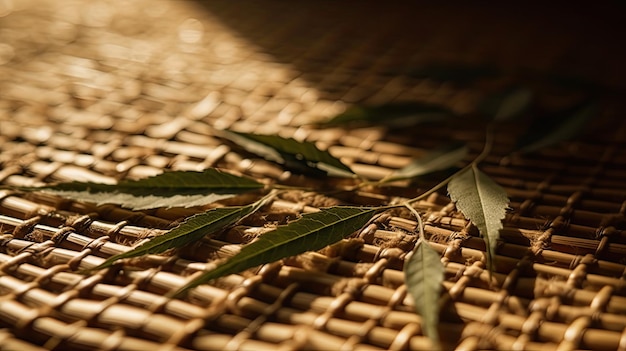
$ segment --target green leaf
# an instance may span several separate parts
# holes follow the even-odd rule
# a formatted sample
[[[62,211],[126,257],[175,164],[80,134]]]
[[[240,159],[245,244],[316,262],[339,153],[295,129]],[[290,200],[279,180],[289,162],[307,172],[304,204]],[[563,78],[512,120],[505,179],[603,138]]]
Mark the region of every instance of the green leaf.
[[[500,73],[496,67],[488,65],[477,65],[473,66],[469,65],[439,64],[432,64],[418,69],[410,73],[411,76],[418,78],[430,79],[436,81],[460,84],[466,84],[471,83],[480,79],[491,78],[495,77]]]
[[[456,203],[457,208],[477,227],[485,242],[487,250],[488,263],[490,272],[493,271],[493,263],[499,232],[503,228],[502,220],[505,216],[509,201],[505,190],[477,168],[475,164],[465,171],[459,173],[452,179],[448,185],[448,191],[452,200]]]
[[[412,253],[404,265],[404,272],[407,289],[413,300],[417,311],[422,317],[423,328],[426,334],[435,344],[439,345],[439,336],[437,327],[439,322],[439,299],[444,278],[445,269],[441,262],[440,255],[430,247],[429,243],[421,238],[417,243]]]
[[[83,201],[92,202],[98,205],[107,204],[117,204],[133,210],[144,210],[156,208],[189,207],[200,206],[226,199],[234,197],[237,194],[217,194],[195,195],[183,195],[161,196],[154,195],[142,196],[137,196],[129,194],[113,192],[102,192],[92,193],[88,191],[59,191],[53,189],[49,190],[44,190],[44,192],[55,194],[61,197],[78,201]]]
[[[425,103],[416,103],[411,102],[405,103],[388,104],[375,106],[352,106],[345,111],[326,122],[322,123],[323,126],[336,126],[348,124],[364,124],[385,125],[393,127],[402,127],[413,126],[421,123],[442,121],[455,115],[452,111],[440,105]]]
[[[72,182],[33,188],[20,188],[21,190],[34,191],[44,191],[68,198],[81,201],[90,201],[99,204],[108,203],[119,204],[125,207],[137,210],[161,207],[189,207],[203,205],[234,196],[241,193],[262,188],[265,186],[251,179],[237,176],[214,169],[208,169],[202,172],[183,171],[166,172],[156,176],[138,180],[123,180],[116,184],[106,184],[87,182]]]
[[[243,247],[241,251],[214,269],[204,273],[178,290],[175,295],[180,294],[187,290],[220,277],[231,274],[235,274],[256,266],[277,261],[284,258],[297,255],[309,251],[319,250],[342,239],[347,237],[364,226],[380,209],[372,208],[340,206],[323,209],[319,212],[303,215],[301,219],[264,234],[257,240]]]
[[[322,171],[329,176],[352,177],[356,176],[353,171],[327,151],[320,150],[311,142],[301,142],[291,138],[284,138],[274,135],[263,135],[244,133],[229,131],[223,131],[223,136],[229,139],[250,152],[271,161],[284,165],[288,168],[301,172],[310,172],[312,169]]]
[[[520,138],[517,149],[522,153],[529,153],[572,138],[582,131],[589,119],[596,115],[597,110],[595,105],[586,103],[564,111],[558,114],[536,119],[533,124],[529,127],[527,134]]]
[[[422,158],[416,159],[406,166],[394,172],[386,178],[381,181],[381,183],[413,178],[438,171],[444,170],[452,167],[459,162],[464,159],[468,152],[467,145],[455,143],[432,151],[427,154]]]
[[[524,88],[517,88],[513,89],[508,89],[489,96],[479,105],[478,110],[480,113],[490,117],[495,121],[504,121],[511,120],[524,114],[530,107],[533,101],[533,93],[531,90]]]
[[[217,208],[190,217],[176,227],[164,234],[156,237],[135,248],[123,253],[112,256],[98,266],[89,270],[96,270],[106,268],[112,265],[119,260],[127,258],[137,257],[149,254],[156,254],[161,253],[173,248],[179,248],[190,243],[197,241],[207,235],[213,234],[236,223],[245,217],[256,211],[267,202],[267,197],[252,204],[245,206],[241,206]]]

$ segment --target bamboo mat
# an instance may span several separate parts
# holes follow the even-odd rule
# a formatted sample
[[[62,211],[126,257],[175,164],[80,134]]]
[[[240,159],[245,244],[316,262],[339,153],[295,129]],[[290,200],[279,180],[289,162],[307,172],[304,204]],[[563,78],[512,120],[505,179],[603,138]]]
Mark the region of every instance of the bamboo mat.
[[[602,33],[615,29],[618,12],[595,6],[588,11],[599,16],[592,26],[574,30],[584,14],[568,13],[555,24],[551,21],[559,6],[548,7],[544,13],[464,8],[465,14],[428,4],[413,19],[400,5],[306,2],[297,7],[281,1],[243,2],[236,6],[223,1],[29,1],[0,1],[0,185],[28,186],[75,180],[105,183],[149,177],[167,170],[201,170],[214,167],[260,179],[307,187],[314,190],[287,192],[232,229],[172,253],[144,258],[85,276],[77,273],[79,267],[92,265],[166,231],[186,217],[212,207],[250,202],[244,197],[200,208],[133,211],[114,205],[96,205],[38,193],[0,190],[0,350],[302,350],[431,350],[404,284],[403,261],[416,242],[415,221],[407,211],[391,211],[336,245],[223,278],[201,286],[180,300],[163,297],[216,260],[235,254],[241,246],[275,226],[322,207],[340,204],[381,205],[418,195],[438,183],[435,178],[326,196],[322,190],[345,185],[343,181],[303,176],[234,148],[217,135],[220,128],[313,141],[365,177],[379,180],[445,141],[464,141],[469,147],[468,163],[483,149],[484,131],[471,119],[401,130],[380,126],[356,128],[318,128],[310,123],[327,120],[352,105],[414,100],[446,104],[457,113],[469,112],[481,95],[411,75],[414,68],[434,60],[496,64],[505,69],[551,70],[588,77],[619,90],[623,48]],[[512,207],[504,222],[492,285],[485,266],[484,243],[442,191],[416,204],[426,214],[426,233],[446,268],[440,328],[445,349],[609,350],[626,348],[626,289],[624,282],[626,243],[626,124],[619,92],[602,97],[606,113],[594,120],[592,132],[525,157],[502,161],[525,126],[510,124],[495,138],[493,152],[480,167],[508,192]],[[365,33],[360,28],[378,24],[381,30]]]

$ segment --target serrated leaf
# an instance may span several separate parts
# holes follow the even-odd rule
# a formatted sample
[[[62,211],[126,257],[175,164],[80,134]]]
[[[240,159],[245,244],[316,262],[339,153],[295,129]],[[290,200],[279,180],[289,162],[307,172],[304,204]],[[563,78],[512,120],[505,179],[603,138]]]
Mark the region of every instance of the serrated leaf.
[[[380,182],[387,182],[418,177],[427,174],[447,169],[453,166],[465,158],[468,152],[468,147],[464,144],[455,143],[432,151],[428,153],[422,158],[416,159],[404,167],[394,172]]]
[[[500,73],[496,67],[487,65],[477,65],[473,66],[469,65],[439,64],[432,64],[415,70],[410,73],[412,77],[429,79],[441,82],[446,82],[460,84],[466,84],[471,83],[480,79],[491,78],[496,76]]]
[[[19,188],[23,190],[36,191],[40,190],[79,201],[90,201],[99,204],[110,203],[137,210],[161,207],[189,207],[203,205],[234,196],[241,193],[262,188],[264,185],[252,179],[237,176],[214,169],[208,169],[202,172],[186,171],[174,171],[139,180],[123,180],[116,184],[106,184],[87,182],[71,182],[35,188]]]
[[[190,217],[176,227],[164,234],[156,237],[135,248],[123,253],[112,256],[98,266],[89,270],[96,270],[106,268],[112,265],[119,260],[128,258],[137,257],[149,254],[156,254],[161,253],[173,248],[179,248],[183,246],[196,241],[204,237],[215,233],[236,223],[245,217],[253,213],[265,204],[267,198],[265,198],[246,206],[240,206],[217,208]]]
[[[385,125],[393,127],[404,127],[413,126],[422,123],[441,121],[454,116],[455,114],[444,106],[427,103],[401,103],[372,106],[354,106],[350,107],[344,112],[338,115],[326,122],[322,123],[323,126],[336,126],[348,124],[356,124]]]
[[[57,185],[42,187],[48,189],[72,191],[113,192],[114,191],[141,196],[159,194],[157,195],[204,194],[209,192],[214,193],[229,193],[233,191],[256,189],[261,189],[264,185],[250,178],[240,177],[213,168],[209,168],[202,172],[190,171],[173,171],[167,172],[154,176],[138,180],[123,180],[115,184],[106,184],[87,182],[79,182],[61,183]]]
[[[588,120],[589,120],[596,114],[596,106],[592,104],[583,104],[564,111],[559,114],[552,115],[536,119],[532,125],[528,128],[528,133],[521,138],[518,144],[518,152],[522,153],[526,153],[538,150],[572,138],[582,131]]]
[[[503,228],[502,220],[505,216],[509,201],[505,190],[496,183],[474,165],[465,171],[457,174],[448,184],[448,191],[451,198],[456,204],[457,208],[477,227],[486,245],[489,270],[493,271],[493,263],[499,232]]]
[[[511,120],[524,114],[531,106],[533,99],[533,93],[531,90],[524,88],[517,88],[513,89],[509,89],[489,96],[482,102],[478,108],[480,113],[489,117],[495,121],[504,121]]]
[[[214,269],[203,273],[199,277],[180,288],[176,295],[194,287],[226,275],[238,273],[250,268],[300,254],[309,251],[319,250],[342,239],[347,237],[364,226],[380,209],[372,208],[342,206],[326,208],[318,212],[304,215],[298,220],[264,234],[257,240],[243,247],[241,251]]]
[[[97,205],[108,204],[117,204],[123,207],[135,210],[144,210],[156,208],[189,207],[200,206],[226,199],[234,197],[237,194],[218,194],[196,195],[189,195],[157,196],[152,195],[144,196],[137,196],[129,194],[113,192],[103,192],[91,193],[87,191],[59,191],[51,189],[43,191],[65,198],[80,201],[92,202]]]
[[[407,289],[413,300],[417,311],[422,318],[423,328],[426,334],[435,344],[439,343],[438,325],[440,312],[438,303],[444,278],[445,269],[441,262],[440,256],[436,251],[432,249],[427,241],[420,239],[417,243],[411,255],[405,263],[404,268],[404,272]]]
[[[228,131],[224,131],[223,135],[248,151],[269,160],[284,165],[288,168],[302,172],[310,172],[312,169],[322,171],[329,176],[352,177],[356,176],[353,171],[327,151],[323,151],[317,148],[313,143],[305,141],[300,141],[290,138],[285,138],[275,135],[263,135]]]

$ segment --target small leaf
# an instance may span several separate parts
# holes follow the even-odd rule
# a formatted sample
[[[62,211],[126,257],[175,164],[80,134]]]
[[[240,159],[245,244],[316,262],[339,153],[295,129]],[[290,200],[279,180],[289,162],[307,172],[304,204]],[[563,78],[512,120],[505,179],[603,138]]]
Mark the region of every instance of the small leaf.
[[[432,64],[415,70],[409,74],[413,77],[429,79],[441,82],[446,82],[460,84],[466,84],[471,83],[480,79],[491,78],[495,77],[500,73],[496,67],[487,65],[478,65],[474,66],[466,65],[442,64]]]
[[[524,114],[529,108],[533,100],[533,93],[531,90],[524,88],[517,88],[503,91],[489,96],[482,102],[478,108],[478,111],[483,114],[490,117],[495,121],[504,121],[511,120]]]
[[[406,166],[394,172],[380,182],[387,182],[418,177],[427,174],[447,169],[453,166],[465,158],[468,152],[468,147],[464,144],[455,143],[432,151],[427,154],[423,157],[415,160]]]
[[[487,250],[488,263],[490,272],[493,271],[493,263],[499,232],[503,228],[502,220],[505,216],[509,201],[506,193],[502,187],[501,187],[485,174],[478,169],[476,165],[472,165],[469,169],[454,176],[448,185],[448,191],[452,200],[456,203],[457,208],[477,227],[485,242]]]
[[[297,255],[309,251],[319,250],[342,239],[347,237],[364,226],[380,209],[372,208],[340,206],[323,209],[319,212],[303,215],[301,219],[264,234],[257,240],[243,247],[241,251],[214,269],[204,273],[178,290],[175,295],[182,293],[187,290],[220,277],[231,274],[235,274],[256,266],[277,261],[284,258]]]
[[[234,196],[241,193],[262,188],[264,185],[249,178],[240,177],[213,169],[208,169],[202,172],[184,171],[165,172],[159,175],[139,180],[123,180],[116,184],[106,184],[87,182],[71,182],[41,187],[19,188],[28,191],[44,191],[68,198],[81,201],[90,201],[98,204],[111,203],[120,205],[137,210],[161,207],[173,207],[177,206],[188,207],[203,205]]]
[[[326,151],[319,150],[313,143],[305,141],[301,142],[291,138],[284,138],[274,135],[262,135],[227,131],[223,131],[223,136],[229,139],[250,152],[271,161],[276,162],[292,169],[303,172],[313,169],[322,171],[330,176],[351,177],[355,176],[354,172],[339,160]]]
[[[127,258],[137,257],[149,254],[156,254],[161,253],[173,248],[179,248],[190,243],[197,241],[207,235],[211,235],[232,225],[256,211],[266,203],[267,197],[249,205],[243,206],[216,208],[190,217],[176,227],[164,234],[156,237],[135,248],[123,253],[112,256],[98,266],[89,270],[96,270],[106,268],[112,265],[119,260]]]
[[[404,271],[407,288],[414,302],[417,311],[422,318],[423,328],[426,334],[435,344],[439,344],[438,324],[439,322],[439,299],[444,277],[445,269],[441,262],[440,256],[436,251],[432,249],[428,242],[420,238],[407,262],[404,264]]]
[[[326,122],[322,123],[323,126],[337,126],[347,124],[354,124],[385,125],[393,127],[402,127],[413,126],[421,123],[442,121],[455,115],[453,112],[443,106],[434,104],[424,103],[398,103],[366,107],[364,106],[352,106],[345,111]]]
[[[591,104],[582,104],[570,109],[566,110],[559,114],[537,119],[534,122],[529,128],[529,132],[521,138],[518,144],[518,152],[523,153],[527,153],[538,150],[557,143],[563,141],[573,138],[583,129],[589,119],[595,115],[597,111],[595,105]]]

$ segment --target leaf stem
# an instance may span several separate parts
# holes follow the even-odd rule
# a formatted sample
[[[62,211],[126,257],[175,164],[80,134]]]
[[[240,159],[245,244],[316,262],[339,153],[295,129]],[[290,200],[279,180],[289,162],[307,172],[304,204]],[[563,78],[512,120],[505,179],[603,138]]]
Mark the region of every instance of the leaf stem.
[[[293,186],[281,184],[272,184],[268,186],[270,187],[269,188],[273,190],[284,190],[288,191],[289,190],[308,191],[313,191],[316,189],[308,187]]]
[[[472,164],[477,166],[481,162],[489,155],[492,149],[495,136],[494,133],[495,128],[495,124],[489,123],[487,126],[485,136],[485,143],[483,149],[479,155],[472,161]]]
[[[418,231],[420,238],[420,240],[425,240],[424,227],[423,221],[419,212],[413,207],[412,207],[410,203],[406,202],[403,205],[416,217],[418,225]]]
[[[485,142],[483,149],[479,155],[469,164],[445,179],[427,191],[423,193],[418,196],[407,201],[407,203],[412,204],[425,198],[429,196],[448,184],[451,180],[470,169],[470,168],[474,168],[488,156],[491,151],[493,145],[494,133],[495,125],[491,123],[487,125],[486,131]]]

